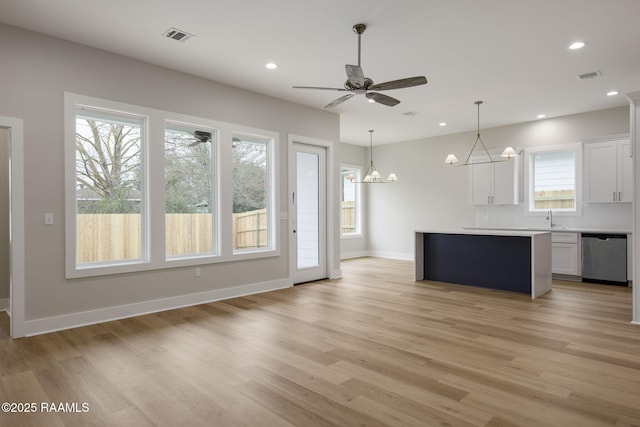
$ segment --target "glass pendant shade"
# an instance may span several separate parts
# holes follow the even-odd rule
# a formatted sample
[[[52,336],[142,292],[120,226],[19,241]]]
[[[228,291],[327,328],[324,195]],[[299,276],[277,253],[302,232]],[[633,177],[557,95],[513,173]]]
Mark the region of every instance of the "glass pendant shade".
[[[455,155],[454,154],[450,154],[446,157],[445,162],[446,163],[451,164],[456,163],[459,161]]]
[[[509,158],[517,156],[518,156],[517,152],[511,147],[506,147],[502,153],[500,157]]]

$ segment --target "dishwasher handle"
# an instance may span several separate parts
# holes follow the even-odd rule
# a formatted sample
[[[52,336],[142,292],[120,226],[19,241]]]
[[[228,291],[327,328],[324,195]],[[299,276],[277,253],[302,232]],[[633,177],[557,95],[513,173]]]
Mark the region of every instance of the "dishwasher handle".
[[[582,238],[594,238],[600,240],[606,241],[610,239],[626,239],[628,235],[624,234],[613,234],[593,233],[582,233]]]

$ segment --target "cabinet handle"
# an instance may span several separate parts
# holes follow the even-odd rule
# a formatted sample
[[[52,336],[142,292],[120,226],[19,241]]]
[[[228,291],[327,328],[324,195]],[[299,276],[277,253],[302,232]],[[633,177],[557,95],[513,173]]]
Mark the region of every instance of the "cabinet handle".
[[[616,199],[616,193],[614,190],[613,195],[613,200],[615,203]]]
[[[621,198],[621,192],[618,192],[618,201],[622,201]]]

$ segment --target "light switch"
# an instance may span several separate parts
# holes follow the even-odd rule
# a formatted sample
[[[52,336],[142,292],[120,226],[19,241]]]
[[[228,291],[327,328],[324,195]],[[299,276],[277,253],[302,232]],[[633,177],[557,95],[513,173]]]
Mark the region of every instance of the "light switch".
[[[54,224],[54,218],[53,213],[45,213],[44,216],[44,224],[46,225],[50,225]]]

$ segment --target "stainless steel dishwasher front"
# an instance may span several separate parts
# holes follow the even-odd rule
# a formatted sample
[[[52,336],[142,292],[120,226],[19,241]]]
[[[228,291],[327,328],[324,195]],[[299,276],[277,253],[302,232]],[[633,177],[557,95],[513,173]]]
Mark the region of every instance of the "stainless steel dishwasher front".
[[[586,282],[607,283],[614,284],[627,285],[627,243],[625,234],[582,233],[582,280]]]

